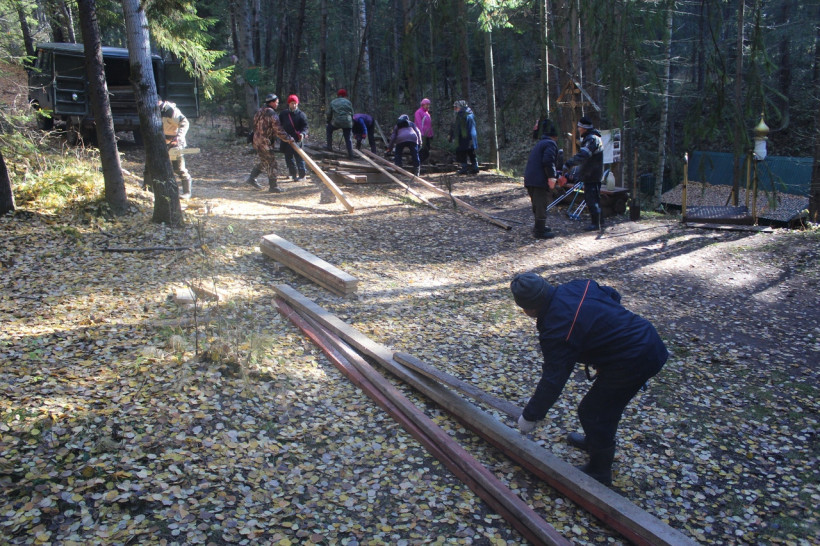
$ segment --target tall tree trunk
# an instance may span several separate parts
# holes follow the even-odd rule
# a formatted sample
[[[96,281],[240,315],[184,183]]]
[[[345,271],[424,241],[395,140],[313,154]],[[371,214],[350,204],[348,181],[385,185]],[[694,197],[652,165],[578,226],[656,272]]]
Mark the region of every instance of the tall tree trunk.
[[[74,30],[74,26],[73,15],[69,5],[63,0],[59,0],[58,5],[67,35],[68,41],[71,43],[76,43],[76,38]]]
[[[815,48],[814,57],[813,76],[815,123],[814,134],[814,159],[812,171],[810,190],[809,209],[809,220],[815,223],[820,223],[820,23],[816,23],[815,28]]]
[[[60,43],[69,42],[68,37],[62,20],[61,11],[58,5],[59,0],[46,0],[44,8],[46,13],[46,17],[50,25],[52,37],[52,41]]]
[[[28,17],[22,1],[16,1],[16,8],[26,51],[26,55],[29,57],[34,57],[35,55],[34,41],[32,35],[30,26],[28,23]]]
[[[664,34],[664,45],[665,49],[664,70],[662,85],[661,105],[658,140],[658,160],[656,170],[656,183],[654,191],[653,208],[657,207],[661,202],[665,167],[666,151],[666,142],[667,136],[671,78],[672,44],[673,14],[674,1],[667,2],[666,27]]]
[[[790,120],[790,105],[791,95],[790,90],[792,78],[792,65],[790,53],[792,32],[783,32],[779,46],[778,86],[783,98],[779,100],[781,117],[780,130],[787,128]],[[792,4],[792,0],[784,0],[778,13],[779,25],[784,27],[790,24]]]
[[[151,179],[154,193],[154,205],[152,221],[156,223],[164,223],[171,226],[178,226],[182,224],[182,216],[179,198],[179,190],[174,175],[163,134],[158,108],[158,98],[151,58],[148,24],[145,12],[139,0],[122,0],[123,13],[125,22],[131,74],[140,121],[140,126],[145,148],[147,171]]]
[[[495,80],[493,62],[492,29],[490,26],[484,33],[485,66],[487,81],[486,85],[487,99],[487,104],[490,129],[489,133],[490,137],[490,155],[491,161],[496,169],[500,169],[500,159],[498,149],[497,124],[497,114],[495,94]]]
[[[251,25],[250,0],[232,0],[231,8],[236,20],[238,39],[238,62],[240,73],[240,80],[245,101],[245,111],[250,123],[259,105],[258,90],[255,81],[248,81],[249,69],[256,65],[253,53]]]
[[[539,14],[540,28],[539,37],[541,41],[539,49],[541,53],[541,61],[540,65],[541,75],[541,84],[539,90],[539,99],[540,111],[538,114],[539,119],[550,115],[549,66],[549,51],[548,47],[549,35],[549,0],[539,0]]]
[[[743,52],[745,0],[738,0],[737,21],[737,36],[734,97],[736,115],[734,135],[734,160],[732,192],[732,206],[738,206],[738,196],[742,171],[745,143],[745,132],[743,110]]]
[[[96,0],[77,0],[84,43],[84,51],[91,98],[91,106],[95,122],[105,185],[105,199],[115,216],[125,214],[128,209],[128,203],[116,140],[102,55],[100,34],[96,11]]]
[[[327,27],[328,13],[327,0],[321,0],[320,5],[320,40],[319,63],[319,73],[320,93],[323,114],[326,107],[328,94],[327,89]]]
[[[372,104],[370,66],[368,46],[369,22],[365,0],[357,0],[357,32],[359,44],[357,60],[354,76],[353,85],[353,89],[356,90],[356,103],[362,111],[369,112]]]
[[[469,45],[467,31],[468,20],[465,0],[456,0],[456,7],[457,9],[455,31],[456,29],[456,61],[460,86],[460,98],[470,103],[470,81],[469,58]]]
[[[291,58],[291,67],[289,81],[290,88],[297,93],[301,93],[301,89],[298,87],[300,80],[298,77],[298,71],[300,58],[301,44],[302,36],[305,24],[306,0],[300,0],[298,15],[295,26],[295,31],[293,39]]]
[[[15,203],[9,175],[2,153],[0,149],[0,215],[3,215],[11,211],[15,210]]]

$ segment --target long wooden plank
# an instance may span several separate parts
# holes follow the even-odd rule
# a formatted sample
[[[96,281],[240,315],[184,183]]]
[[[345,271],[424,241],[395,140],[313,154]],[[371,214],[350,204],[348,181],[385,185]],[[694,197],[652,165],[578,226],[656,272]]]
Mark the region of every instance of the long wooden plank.
[[[268,256],[282,263],[291,269],[333,292],[345,296],[353,293],[357,290],[358,279],[294,244],[274,234],[270,234],[262,237],[260,244],[260,250]]]
[[[500,399],[486,392],[447,373],[437,369],[427,364],[415,357],[409,354],[401,352],[395,352],[393,357],[397,362],[410,368],[411,369],[469,396],[474,399],[490,406],[503,412],[513,419],[517,419],[522,414],[522,408],[505,400]]]
[[[312,319],[299,315],[278,297],[276,303],[280,310],[322,348],[337,368],[386,411],[451,471],[533,544],[569,546],[570,543],[486,468],[390,383],[363,358],[337,336]]]
[[[402,187],[417,198],[434,209],[438,208],[424,197],[391,174],[385,169],[373,161],[359,150],[354,150],[359,156],[381,172],[391,180]]]
[[[342,203],[350,213],[354,212],[354,208],[347,200],[343,192],[339,188],[322,170],[313,160],[310,156],[294,143],[290,141],[290,145],[320,179],[333,193]]]
[[[498,220],[458,198],[454,196],[450,193],[419,177],[412,173],[394,165],[385,159],[367,150],[361,150],[359,151],[375,161],[388,164],[392,166],[397,170],[413,178],[413,180],[441,195],[449,198],[455,203],[465,209],[470,211],[491,223],[507,230],[511,229],[510,225]]]
[[[281,284],[273,287],[274,291],[299,311],[303,312],[343,339],[357,350],[374,359],[389,371],[447,410],[466,426],[495,446],[521,465],[635,544],[650,546],[695,546],[696,542],[593,479],[511,428],[503,424],[438,383],[402,365],[393,359],[392,350],[371,340],[288,285]]]

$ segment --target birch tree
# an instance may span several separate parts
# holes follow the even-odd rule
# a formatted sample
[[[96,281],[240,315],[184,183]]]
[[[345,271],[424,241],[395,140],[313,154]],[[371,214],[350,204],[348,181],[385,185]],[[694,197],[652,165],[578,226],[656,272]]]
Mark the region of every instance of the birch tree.
[[[669,100],[671,80],[672,45],[673,13],[674,2],[667,2],[666,25],[663,42],[665,55],[664,62],[664,70],[661,83],[662,87],[661,106],[658,139],[658,158],[656,170],[656,181],[653,206],[661,204],[661,197],[663,190],[663,183],[666,155],[666,143],[668,127]]]

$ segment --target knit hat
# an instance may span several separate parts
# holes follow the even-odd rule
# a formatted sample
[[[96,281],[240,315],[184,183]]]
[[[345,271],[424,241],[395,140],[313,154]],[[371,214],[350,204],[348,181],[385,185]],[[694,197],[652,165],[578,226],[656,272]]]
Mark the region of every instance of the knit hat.
[[[289,96],[288,95],[287,103],[289,104],[293,102],[299,104],[299,99],[297,95],[293,94]]]
[[[264,103],[266,104],[269,102],[275,101],[278,100],[278,96],[272,92],[265,97]]]
[[[341,97],[345,97],[347,96],[347,92],[346,90],[342,88],[337,91],[337,96]]]
[[[535,273],[529,272],[515,275],[510,286],[516,304],[523,309],[539,309],[543,302],[549,291],[549,284],[542,277]]]
[[[580,128],[588,129],[593,129],[594,127],[593,123],[592,122],[588,117],[584,116],[578,121],[577,126]]]
[[[453,106],[459,108],[459,109],[463,109],[467,108],[467,102],[464,100],[458,100],[456,101],[455,101]]]
[[[431,103],[430,99],[426,98],[423,98],[420,104],[421,106],[428,105]]]
[[[541,123],[541,132],[543,136],[552,137],[557,137],[558,133],[557,129],[554,123],[550,120],[545,118]]]

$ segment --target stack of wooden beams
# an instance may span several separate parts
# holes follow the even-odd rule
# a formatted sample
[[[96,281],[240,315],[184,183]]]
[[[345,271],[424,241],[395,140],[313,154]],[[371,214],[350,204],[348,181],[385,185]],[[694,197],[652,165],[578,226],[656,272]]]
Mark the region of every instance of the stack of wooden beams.
[[[358,279],[292,243],[274,234],[261,237],[260,249],[263,253],[297,273],[341,296],[346,296],[357,292]]]

